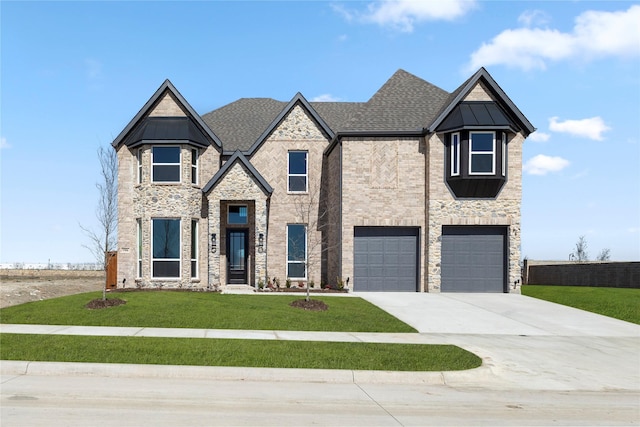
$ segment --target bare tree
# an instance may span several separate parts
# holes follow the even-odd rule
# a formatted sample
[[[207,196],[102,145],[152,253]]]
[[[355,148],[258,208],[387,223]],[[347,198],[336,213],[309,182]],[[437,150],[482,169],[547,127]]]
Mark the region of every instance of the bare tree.
[[[306,226],[306,242],[298,242],[289,238],[289,243],[296,253],[301,249],[306,251],[306,255],[305,266],[307,279],[306,284],[306,301],[310,300],[310,283],[316,275],[322,275],[322,264],[325,257],[330,248],[327,239],[327,230],[329,223],[329,216],[332,208],[328,205],[322,192],[320,180],[315,180],[311,179],[308,184],[308,194],[300,195],[295,196],[294,203],[295,216],[297,222]],[[304,244],[305,248],[300,247],[302,244]]]
[[[588,246],[585,236],[580,236],[576,244],[574,252],[571,254],[574,259],[579,262],[585,262],[589,260],[588,254],[587,250]]]
[[[601,250],[596,259],[598,261],[609,261],[610,259],[610,249],[606,248],[605,248]]]
[[[102,145],[97,151],[101,169],[100,181],[95,184],[99,194],[96,210],[96,217],[98,221],[98,230],[90,229],[80,224],[80,227],[88,238],[89,242],[83,246],[90,250],[98,263],[102,266],[105,273],[105,282],[103,290],[103,300],[106,300],[107,279],[106,274],[111,259],[107,254],[116,249],[117,243],[117,172],[118,172],[116,151],[110,147],[105,149]]]

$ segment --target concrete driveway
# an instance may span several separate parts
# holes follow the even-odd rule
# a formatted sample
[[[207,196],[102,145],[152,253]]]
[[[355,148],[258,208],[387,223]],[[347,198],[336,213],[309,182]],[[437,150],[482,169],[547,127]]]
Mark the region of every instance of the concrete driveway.
[[[485,367],[491,371],[489,375],[460,377],[457,385],[480,387],[529,389],[601,391],[612,390],[640,391],[640,326],[584,311],[516,294],[498,294],[356,293],[360,296],[414,327],[424,336],[430,337],[434,343],[454,344],[473,352],[483,358]]]

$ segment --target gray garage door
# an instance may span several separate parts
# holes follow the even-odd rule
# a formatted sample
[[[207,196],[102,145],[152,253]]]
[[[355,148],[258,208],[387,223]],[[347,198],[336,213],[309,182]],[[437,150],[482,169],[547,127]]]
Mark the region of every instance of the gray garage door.
[[[506,284],[506,227],[443,227],[441,269],[441,292],[505,292]]]
[[[387,291],[394,292],[401,291],[416,292],[418,276],[418,228],[382,227],[355,227],[354,232],[354,291]]]

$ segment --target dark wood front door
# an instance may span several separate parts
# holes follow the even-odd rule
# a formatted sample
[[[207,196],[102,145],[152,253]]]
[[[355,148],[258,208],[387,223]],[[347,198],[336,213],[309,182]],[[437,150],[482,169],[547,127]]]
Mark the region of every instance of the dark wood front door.
[[[227,271],[228,283],[233,284],[247,284],[247,271],[248,245],[248,229],[229,229],[227,232]]]

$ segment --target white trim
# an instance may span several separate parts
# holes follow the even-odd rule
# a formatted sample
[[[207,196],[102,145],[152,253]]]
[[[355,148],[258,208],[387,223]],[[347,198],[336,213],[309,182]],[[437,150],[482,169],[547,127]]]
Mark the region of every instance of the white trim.
[[[494,131],[470,131],[469,134],[469,139],[468,143],[469,147],[469,175],[495,175],[496,157],[496,139]],[[472,172],[472,166],[473,164],[472,159],[474,154],[483,155],[492,154],[492,168],[491,172]],[[473,151],[473,134],[492,134],[492,151]]]
[[[180,218],[168,217],[158,217],[156,218],[151,218],[151,242],[150,246],[151,254],[151,270],[150,275],[153,280],[180,280],[182,275],[182,222]],[[173,220],[178,221],[179,225],[179,245],[178,249],[180,254],[178,258],[160,258],[158,259],[154,258],[153,250],[154,244],[154,234],[153,229],[155,220]],[[178,267],[179,276],[175,277],[154,276],[154,262],[161,262],[165,261],[169,261],[173,262],[178,261],[179,263],[179,269]]]
[[[309,162],[309,150],[289,150],[287,156],[287,192],[294,194],[301,194],[308,193],[308,184],[309,178],[308,180]],[[289,173],[290,167],[290,157],[291,153],[305,153],[305,174],[295,174]],[[305,191],[295,190],[290,190],[290,184],[289,177],[300,177],[305,176]]]
[[[137,161],[137,182],[138,184],[142,184],[143,172],[143,149],[139,148],[136,155]]]
[[[199,264],[198,260],[199,254],[199,221],[196,219],[191,219],[190,226],[191,239],[190,246],[190,275],[191,279],[199,279]],[[193,264],[195,261],[195,276],[194,273],[194,269]],[[195,254],[193,253],[195,248]]]
[[[507,136],[506,132],[502,132],[502,176],[504,177],[506,176],[507,166]]]
[[[307,245],[308,235],[308,229],[307,224],[295,223],[289,223],[286,227],[286,269],[285,273],[286,278],[294,280],[306,280],[308,275],[307,267],[308,259],[308,249]],[[304,230],[304,253],[305,257],[304,261],[289,261],[288,257],[289,253],[289,226],[302,226]],[[289,270],[289,264],[304,264],[304,277],[292,277],[288,276]]]
[[[137,230],[136,237],[137,241],[136,248],[137,256],[136,277],[141,279],[142,275],[142,219],[137,217],[136,222]]]
[[[460,134],[461,133],[458,132],[451,134],[450,154],[451,160],[451,176],[460,176]],[[456,148],[454,152],[454,144]],[[455,144],[453,143],[455,139]]]
[[[182,151],[181,146],[171,145],[157,145],[151,147],[151,182],[158,184],[177,184],[182,182]],[[154,163],[154,154],[153,152],[155,148],[178,148],[179,158],[177,163]],[[154,166],[178,166],[179,176],[177,181],[155,181],[154,176]]]
[[[192,147],[191,152],[191,182],[194,186],[199,184],[199,161],[200,153],[198,149]],[[195,163],[194,160],[194,152],[195,154]]]

